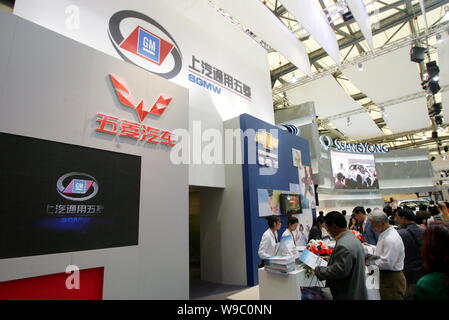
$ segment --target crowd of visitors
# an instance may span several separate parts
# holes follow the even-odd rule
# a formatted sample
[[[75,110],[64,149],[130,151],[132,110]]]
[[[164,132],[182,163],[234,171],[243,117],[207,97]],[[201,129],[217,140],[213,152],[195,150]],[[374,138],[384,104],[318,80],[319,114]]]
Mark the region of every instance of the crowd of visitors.
[[[406,206],[401,207],[393,202],[382,209],[358,206],[353,209],[351,216],[347,216],[346,211],[342,212],[333,211],[326,214],[320,211],[309,234],[309,241],[328,238],[337,241],[327,266],[317,267],[314,272],[319,280],[326,280],[334,299],[357,300],[368,299],[365,275],[365,265],[376,265],[379,270],[379,291],[381,300],[449,300],[449,203],[441,202],[437,203],[431,202],[429,206],[421,205],[415,210]],[[268,222],[269,228],[263,235],[258,255],[264,260],[264,251],[269,256],[274,254],[264,247],[275,249],[279,241],[277,235],[280,225],[280,218]],[[351,232],[358,232],[363,236],[360,241]],[[376,252],[370,255],[365,252],[367,246]],[[294,232],[294,223],[290,232]]]
[[[358,282],[364,280],[360,275],[360,250],[362,246],[358,246],[356,242],[349,241],[348,229],[362,233],[365,243],[375,246],[375,255],[379,257],[372,261],[380,270],[379,289],[381,300],[449,300],[449,203],[441,202],[437,204],[431,202],[430,206],[420,205],[416,212],[411,208],[394,205],[388,205],[381,210],[377,208],[372,209],[359,206],[354,208],[351,216],[346,217],[346,211],[341,213],[331,212],[326,215],[321,212],[317,221],[313,238],[319,237],[321,228],[328,230],[330,235],[337,241],[335,250],[327,267],[321,267],[316,270],[317,277],[322,280],[326,280],[333,293],[335,299],[365,299],[366,295]],[[364,260],[362,264],[368,263]]]

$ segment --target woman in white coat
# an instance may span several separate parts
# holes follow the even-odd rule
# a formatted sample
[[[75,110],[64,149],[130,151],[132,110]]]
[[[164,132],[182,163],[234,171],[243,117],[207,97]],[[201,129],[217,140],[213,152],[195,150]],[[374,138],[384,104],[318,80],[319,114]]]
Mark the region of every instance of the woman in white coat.
[[[264,233],[261,240],[258,251],[259,257],[263,260],[276,255],[277,249],[279,245],[279,240],[278,231],[281,227],[281,222],[279,216],[274,215],[266,217],[268,224],[268,229]]]
[[[292,255],[299,259],[299,257],[296,247],[299,239],[298,228],[299,221],[296,217],[290,216],[288,219],[288,225],[286,229],[282,235],[279,255]]]

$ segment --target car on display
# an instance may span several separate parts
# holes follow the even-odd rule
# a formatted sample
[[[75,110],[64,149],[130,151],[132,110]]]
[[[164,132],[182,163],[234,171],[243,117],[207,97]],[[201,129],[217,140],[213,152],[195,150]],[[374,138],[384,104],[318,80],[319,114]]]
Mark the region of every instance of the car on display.
[[[416,199],[412,200],[402,200],[398,201],[398,207],[402,207],[401,208],[407,207],[413,210],[419,210],[419,206],[421,205],[425,205],[428,207],[430,203],[428,200],[421,200]]]
[[[348,173],[346,179],[353,185],[357,188],[372,188],[377,187],[377,178],[375,173],[375,169],[369,170],[364,164],[354,163],[349,166]]]

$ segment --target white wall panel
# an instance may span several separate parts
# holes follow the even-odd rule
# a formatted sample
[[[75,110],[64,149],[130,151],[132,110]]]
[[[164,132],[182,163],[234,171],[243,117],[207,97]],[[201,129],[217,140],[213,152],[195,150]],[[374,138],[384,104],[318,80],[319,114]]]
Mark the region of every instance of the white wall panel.
[[[284,6],[297,20],[301,25],[322,47],[337,64],[340,64],[340,60],[339,49],[336,37],[335,32],[330,26],[328,21],[321,12],[321,11],[318,7],[318,2],[307,0],[283,0],[281,1]]]
[[[207,1],[189,0],[169,0],[159,1],[137,0],[132,1],[120,0],[111,1],[107,0],[16,0],[14,10],[15,14],[119,59],[122,59],[115,50],[108,35],[108,25],[110,17],[118,11],[127,10],[137,11],[153,19],[164,27],[176,41],[180,49],[182,57],[182,68],[180,74],[169,80],[189,89],[190,123],[200,120],[203,130],[212,128],[221,130],[223,121],[233,118],[243,113],[247,113],[270,123],[274,123],[274,114],[272,105],[271,86],[267,52],[247,35],[237,26],[224,19]],[[190,68],[193,56],[224,72],[250,86],[252,95],[251,99],[245,99],[222,87],[219,94],[189,80]],[[224,169],[222,165],[194,165],[189,168],[192,185],[219,187],[225,187]],[[136,24],[142,24],[141,20],[126,19],[119,25],[123,35],[126,38]],[[76,6],[79,10],[79,28],[70,27],[71,16],[65,12],[69,6]],[[265,14],[270,14],[273,21],[277,20],[272,13],[262,8]],[[296,45],[301,46],[300,42],[296,39]],[[254,5],[261,6],[258,2],[254,1]],[[144,24],[145,29],[152,25]]]
[[[385,54],[363,63],[363,71],[358,71],[358,66],[354,66],[343,70],[343,74],[360,90],[373,100],[374,102],[379,103],[402,97],[422,91],[420,78],[418,64],[410,61],[409,46]]]
[[[0,42],[0,57],[7,57],[0,61],[0,78],[9,79],[0,83],[0,132],[21,135],[142,156],[139,223],[139,243],[135,246],[63,253],[7,259],[0,259],[0,281],[5,281],[64,272],[68,264],[75,264],[82,268],[104,266],[104,299],[187,299],[189,295],[188,234],[188,166],[171,164],[169,150],[158,147],[139,145],[129,138],[105,136],[95,131],[96,113],[101,112],[133,121],[135,115],[126,108],[120,107],[107,75],[112,73],[125,78],[134,95],[148,101],[162,92],[174,98],[170,108],[158,119],[146,119],[147,124],[169,129],[188,129],[188,90],[134,66],[124,62],[0,10],[0,26],[5,20],[13,25],[11,41]],[[176,225],[176,231],[167,237],[167,229],[162,226]],[[176,201],[166,201],[166,194],[176,195]]]
[[[397,133],[419,129],[429,127],[431,124],[430,119],[428,115],[427,106],[425,98],[421,98],[385,107],[385,113],[384,118],[386,123],[388,127],[393,133]]]
[[[245,1],[237,0],[215,0],[215,3],[246,26],[253,32],[300,69],[306,73],[311,72],[309,59],[305,47],[287,27],[261,2],[257,0],[249,0]]]
[[[321,117],[327,117],[352,110],[362,107],[350,97],[346,93],[344,90],[332,76],[327,76],[322,78],[315,80],[287,91],[287,94],[292,103],[296,105],[310,101],[314,101],[316,114]]]
[[[357,102],[350,97],[332,76],[328,76],[310,82],[287,91],[287,94],[291,102],[296,105],[310,101],[314,101],[316,114],[320,117],[327,117],[346,112],[362,108]],[[349,137],[356,139],[372,137],[382,135],[383,133],[374,122],[370,115],[366,113],[351,116],[352,125],[347,127],[347,117],[331,121],[339,130]]]
[[[363,2],[363,0],[346,0],[348,6],[359,26],[361,31],[365,38],[372,51],[374,49],[370,18],[369,17],[367,11]]]
[[[350,116],[350,124],[348,127],[348,122],[346,117],[334,120],[332,122],[337,128],[341,132],[346,136],[352,139],[363,139],[375,137],[383,135],[382,131],[375,123],[371,116],[366,112]]]

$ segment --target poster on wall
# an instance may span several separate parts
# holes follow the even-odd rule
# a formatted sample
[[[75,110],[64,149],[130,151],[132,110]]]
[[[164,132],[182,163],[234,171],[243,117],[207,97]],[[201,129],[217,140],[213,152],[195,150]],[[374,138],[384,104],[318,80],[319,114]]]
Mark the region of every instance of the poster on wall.
[[[0,233],[0,259],[86,250],[138,245],[141,162],[140,156],[130,155],[15,135],[0,133],[0,142],[3,152],[0,162],[0,166],[8,170],[0,170],[0,192],[2,199]]]
[[[292,149],[292,153],[293,165],[297,168],[298,172],[299,186],[290,186],[301,195],[301,206],[303,210],[303,213],[307,213],[312,214],[312,209],[316,209],[315,191],[313,179],[312,167],[303,165],[301,151],[296,149]]]
[[[267,189],[257,189],[258,195],[258,199],[259,217],[264,217],[272,215],[281,215],[280,202],[280,197],[281,193],[286,191],[279,190]]]
[[[370,154],[363,154],[347,153],[331,151],[332,172],[335,185],[335,189],[379,189],[379,184],[375,164],[374,155]]]

